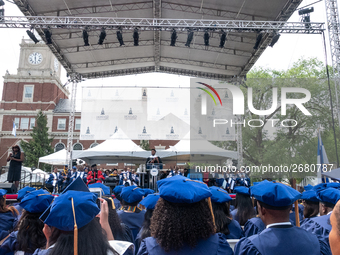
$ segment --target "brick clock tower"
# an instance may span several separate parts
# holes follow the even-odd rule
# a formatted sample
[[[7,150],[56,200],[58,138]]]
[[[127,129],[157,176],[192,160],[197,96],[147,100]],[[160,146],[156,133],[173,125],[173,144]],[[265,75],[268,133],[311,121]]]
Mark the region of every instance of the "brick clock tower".
[[[67,143],[68,117],[69,113],[68,100],[69,92],[63,86],[60,80],[61,66],[48,47],[43,43],[34,44],[31,40],[27,40],[23,39],[20,45],[21,49],[17,74],[11,74],[5,72],[2,99],[0,103],[0,167],[7,165],[6,159],[13,145],[22,143],[31,139],[30,133],[35,125],[37,113],[41,110],[47,115],[49,131],[50,135],[55,137],[52,145],[58,150],[63,148]],[[80,125],[80,113],[76,113],[76,118],[75,137],[79,137]],[[16,136],[12,135],[13,122],[14,120],[17,129]],[[79,140],[74,140],[74,144],[76,145]],[[84,147],[77,145],[79,149]]]

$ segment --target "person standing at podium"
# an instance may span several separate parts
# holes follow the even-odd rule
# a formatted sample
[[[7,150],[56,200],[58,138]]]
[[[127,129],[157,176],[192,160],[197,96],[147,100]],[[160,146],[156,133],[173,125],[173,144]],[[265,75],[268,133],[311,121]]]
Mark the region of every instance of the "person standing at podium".
[[[12,153],[10,153],[9,157],[8,155],[7,162],[11,161],[10,162],[8,174],[8,175],[7,179],[9,183],[14,183],[16,187],[17,188],[18,188],[20,179],[21,179],[21,171],[22,163],[24,160],[24,155],[21,151],[19,146],[17,145],[16,145],[12,147]]]
[[[159,156],[156,155],[156,149],[152,149],[151,152],[151,156],[148,157],[146,161],[147,169],[151,169],[152,164],[159,164],[159,168],[162,169],[163,167],[162,162]]]

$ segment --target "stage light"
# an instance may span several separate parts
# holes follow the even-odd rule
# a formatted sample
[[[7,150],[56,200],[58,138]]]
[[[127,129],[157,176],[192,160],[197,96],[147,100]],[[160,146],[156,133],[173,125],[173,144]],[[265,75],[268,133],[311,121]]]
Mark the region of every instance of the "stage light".
[[[193,39],[194,32],[190,29],[189,28],[188,33],[187,40],[185,46],[190,47],[190,45]]]
[[[304,15],[309,14],[313,12],[314,12],[314,7],[309,7],[311,8],[307,8],[299,10],[298,13],[300,15]]]
[[[52,40],[51,36],[52,38],[52,33],[49,29],[45,29],[44,32],[44,33],[46,40],[47,45],[48,44],[52,44]]]
[[[135,28],[133,33],[134,45],[135,46],[139,46],[139,35],[138,30],[139,29]]]
[[[35,44],[39,42],[39,41],[34,34],[34,33],[29,30],[26,30],[26,32],[32,41],[34,41]]]
[[[278,33],[274,35],[270,44],[269,43],[270,48],[271,46],[272,48],[279,39],[281,35]]]
[[[256,40],[256,42],[253,48],[253,49],[257,50],[261,42],[263,35],[261,32],[259,33],[258,34]]]
[[[209,46],[209,40],[210,36],[207,30],[204,34],[204,42],[205,46]]]
[[[99,36],[98,44],[101,45],[102,45],[106,37],[106,35],[105,28],[103,28],[102,27],[101,32]]]
[[[86,29],[84,29],[82,35],[84,43],[84,46],[89,46],[89,44],[88,37],[89,37],[88,33]]]
[[[222,48],[224,47],[226,39],[226,31],[225,33],[222,29],[221,33],[222,32],[220,39],[220,43],[219,47]]]
[[[170,46],[175,46],[177,38],[177,33],[175,29],[174,28],[171,36],[171,42]]]
[[[119,41],[120,45],[120,46],[125,45],[123,40],[122,31],[120,30],[119,29],[116,33],[118,41]]]

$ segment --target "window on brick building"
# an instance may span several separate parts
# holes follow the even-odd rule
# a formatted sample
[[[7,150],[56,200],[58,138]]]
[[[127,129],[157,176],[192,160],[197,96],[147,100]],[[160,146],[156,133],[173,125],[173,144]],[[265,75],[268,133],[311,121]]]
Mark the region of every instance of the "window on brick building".
[[[28,129],[29,125],[29,118],[21,118],[20,130],[21,129],[23,130]]]
[[[65,130],[66,128],[66,119],[58,119],[58,124],[57,129],[60,130]]]
[[[15,118],[14,123],[15,121],[16,128],[19,129],[20,118]]]
[[[30,129],[34,129],[32,128],[35,127],[35,118],[31,118],[30,121]]]
[[[55,152],[59,151],[65,148],[65,145],[62,143],[57,143],[55,146]]]
[[[80,130],[81,126],[81,119],[75,119],[75,130]]]
[[[32,99],[33,97],[33,87],[34,89],[33,85],[25,85],[24,88],[24,99]]]
[[[83,150],[83,147],[81,143],[75,143],[73,146],[73,150]]]

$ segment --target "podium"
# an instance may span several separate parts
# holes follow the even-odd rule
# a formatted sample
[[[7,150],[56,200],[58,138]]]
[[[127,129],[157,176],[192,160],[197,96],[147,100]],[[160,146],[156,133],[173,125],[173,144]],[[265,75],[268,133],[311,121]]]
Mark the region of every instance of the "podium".
[[[140,175],[140,181],[139,186],[141,186],[143,188],[148,188],[153,189],[156,193],[158,189],[157,186],[157,182],[159,179],[160,174],[160,170],[163,168],[163,164],[162,163],[160,164],[147,164],[141,165],[141,168],[135,173]]]

